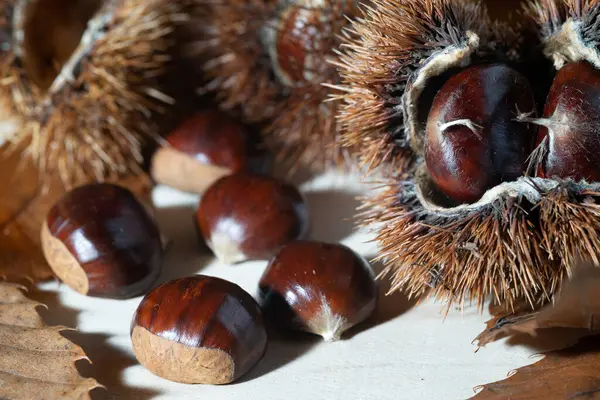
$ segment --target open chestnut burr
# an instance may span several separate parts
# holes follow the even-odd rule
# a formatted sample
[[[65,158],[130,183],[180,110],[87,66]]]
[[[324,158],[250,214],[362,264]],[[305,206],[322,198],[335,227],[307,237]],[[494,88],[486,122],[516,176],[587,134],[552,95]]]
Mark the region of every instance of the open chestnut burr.
[[[159,148],[153,156],[151,163],[151,175],[156,182],[170,186],[183,191],[201,194],[212,184],[220,178],[235,172],[246,171],[258,173],[266,173],[270,165],[270,159],[266,151],[260,148],[260,144],[254,133],[248,128],[225,113],[215,110],[205,110],[196,113],[187,119],[166,137],[169,146]]]
[[[302,241],[296,241],[284,246],[270,262],[259,283],[261,304],[266,316],[275,324],[294,329],[302,330],[322,336],[326,342],[338,340],[345,331],[368,318],[375,310],[378,294],[378,289],[372,269],[365,259],[344,245]]]
[[[475,0],[427,0],[423,2],[375,0],[363,16],[352,23],[352,35],[344,40],[339,64],[342,81],[340,96],[343,101],[339,115],[347,145],[358,147],[363,165],[380,189],[364,204],[363,223],[376,226],[381,258],[387,264],[383,274],[392,278],[392,287],[405,290],[411,296],[431,295],[448,301],[449,305],[473,300],[482,302],[492,294],[498,302],[513,304],[517,298],[526,298],[533,302],[549,293],[561,276],[540,250],[542,244],[539,215],[531,211],[550,189],[546,182],[532,183],[526,175],[529,156],[535,147],[536,129],[534,124],[518,117],[524,114],[536,118],[540,95],[525,62],[537,42],[536,35],[527,30],[517,32],[510,26],[490,19],[483,2]],[[542,75],[546,66],[543,62],[534,73]]]
[[[0,3],[0,99],[3,126],[0,135],[14,144],[39,167],[45,183],[50,183],[58,175],[68,189],[83,183],[117,179],[142,172],[143,148],[159,139],[165,115],[173,113],[174,97],[179,93],[173,73],[178,51],[175,38],[184,10],[180,3],[157,0],[88,0],[84,1],[62,0],[5,0]],[[188,87],[193,79],[188,75]]]
[[[64,196],[50,209],[41,233],[43,251],[50,266],[60,280],[81,294],[92,296],[112,298],[128,298],[145,293],[158,278],[163,258],[163,249],[160,232],[153,218],[143,204],[139,202],[131,192],[121,187],[110,184],[91,184],[76,188]]]
[[[600,201],[597,156],[600,119],[597,109],[600,24],[600,3],[596,1],[546,0],[529,1],[519,23],[511,26],[489,19],[483,2],[475,0],[426,0],[422,2],[397,0],[374,0],[362,17],[352,23],[351,33],[340,50],[341,97],[344,103],[339,114],[347,144],[358,147],[362,161],[380,190],[365,202],[362,222],[376,227],[380,251],[378,256],[387,263],[383,275],[391,276],[393,286],[413,296],[430,295],[447,301],[447,306],[476,301],[481,307],[490,297],[509,308],[524,300],[532,307],[552,300],[560,283],[571,271],[577,258],[596,260],[600,257],[600,221],[597,210]]]
[[[261,359],[266,349],[267,337],[260,308],[254,299],[246,292],[238,286],[222,279],[199,275],[175,280],[158,287],[146,295],[135,312],[131,327],[131,338],[134,352],[138,360],[153,374],[177,382],[192,384],[224,384],[231,383],[245,374]]]
[[[245,173],[238,173],[220,179],[206,191],[200,201],[196,214],[199,228],[208,246],[219,260],[226,264],[234,264],[249,260],[265,260],[270,258],[283,246],[291,241],[303,238],[308,229],[308,212],[303,197],[295,187],[278,179],[265,176]]]

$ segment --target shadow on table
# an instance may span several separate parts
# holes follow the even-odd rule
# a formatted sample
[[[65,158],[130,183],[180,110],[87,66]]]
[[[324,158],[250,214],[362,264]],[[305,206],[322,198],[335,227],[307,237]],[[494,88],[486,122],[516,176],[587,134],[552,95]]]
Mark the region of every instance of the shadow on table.
[[[400,316],[409,311],[418,303],[418,299],[409,299],[407,295],[400,291],[389,292],[391,288],[391,280],[387,277],[379,280],[379,291],[377,307],[372,317],[363,323],[356,326],[348,331],[346,338],[351,338],[363,332],[383,324]],[[378,276],[383,270],[385,266],[380,262],[371,263],[374,273]]]
[[[156,285],[184,276],[188,276],[199,273],[203,268],[210,263],[213,257],[201,236],[197,230],[195,220],[195,208],[192,206],[178,206],[176,207],[158,208],[155,212],[155,216],[163,234],[167,241],[167,245],[163,270],[160,278]]]
[[[505,342],[510,346],[523,347],[540,352],[544,352],[563,349],[575,345],[584,337],[590,334],[589,330],[583,329],[561,328],[553,328],[549,329],[539,329],[536,336],[521,334],[513,336]]]
[[[150,399],[161,393],[155,390],[144,388],[134,387],[126,385],[122,377],[124,369],[139,364],[134,357],[109,343],[110,336],[102,334],[84,334],[76,332],[65,332],[64,335],[72,341],[82,347],[85,351],[91,363],[84,360],[78,361],[77,366],[83,376],[93,377],[106,387],[106,390],[101,389],[97,389],[92,392],[92,399],[140,399],[138,400]]]
[[[298,187],[310,181],[315,178],[319,174],[306,168],[301,166],[292,171],[289,170],[279,165],[275,165],[275,169],[271,174],[275,177],[283,180],[293,185]]]
[[[125,369],[138,363],[135,358],[107,342],[110,336],[102,334],[90,334],[73,331],[64,331],[62,335],[83,348],[91,363],[86,360],[77,361],[76,366],[82,376],[95,378],[98,382],[105,386],[107,390],[101,389],[95,389],[91,393],[93,399],[132,398],[143,400],[151,398],[161,393],[149,389],[126,386],[122,379],[122,374]],[[39,307],[38,311],[46,323],[50,325],[59,325],[73,328],[77,328],[79,310],[66,306],[60,302],[57,293],[49,291],[31,290],[26,294],[30,298],[46,305],[48,308]]]
[[[332,190],[314,191],[309,191],[304,193],[307,204],[310,219],[309,238],[312,240],[334,243],[341,241],[349,236],[354,232],[355,224],[355,218],[360,202],[357,198],[357,193],[336,189]]]
[[[266,352],[262,360],[249,373],[234,384],[238,384],[252,380],[261,377],[277,370],[289,363],[299,359],[308,353],[319,344],[323,342],[321,337],[301,332],[297,332],[283,331],[273,327],[269,327],[269,338]]]
[[[292,332],[279,329],[275,327],[270,327],[268,349],[262,361],[246,376],[241,379],[238,383],[258,378],[280,368],[289,363],[301,358],[312,350],[323,341],[321,337],[300,332]],[[359,334],[396,318],[412,309],[418,303],[416,299],[409,300],[405,294],[397,292],[387,295],[391,286],[390,280],[384,280],[380,285],[377,308],[372,317],[368,320],[351,329],[343,335],[342,340],[347,340]],[[383,268],[382,263],[375,263],[373,267],[375,274],[379,274]]]
[[[37,310],[47,325],[54,325],[63,326],[71,328],[76,328],[78,324],[78,318],[79,310],[64,305],[60,300],[57,293],[50,291],[44,291],[35,288],[28,290],[26,295],[29,298],[45,305],[47,307],[38,307]]]

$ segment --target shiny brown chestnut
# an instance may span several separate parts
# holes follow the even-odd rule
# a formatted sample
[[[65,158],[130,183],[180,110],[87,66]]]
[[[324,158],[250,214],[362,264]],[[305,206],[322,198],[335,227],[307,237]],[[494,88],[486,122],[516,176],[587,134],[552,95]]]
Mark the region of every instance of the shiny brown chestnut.
[[[187,192],[202,194],[213,183],[220,178],[235,172],[242,171],[264,172],[268,169],[270,160],[266,152],[261,150],[259,144],[254,135],[249,129],[226,114],[215,110],[207,110],[196,113],[186,120],[177,128],[167,136],[168,146],[162,147],[153,155],[151,163],[151,176],[157,182]]]
[[[329,244],[305,241],[296,241],[285,246],[270,262],[259,283],[261,304],[267,318],[275,323],[293,329],[302,330],[322,336],[327,341],[339,340],[343,332],[368,318],[376,308],[378,289],[372,269],[365,259],[346,246],[339,244]]]
[[[192,384],[226,384],[232,382],[247,373],[262,357],[266,349],[267,336],[260,308],[254,299],[236,284],[217,278],[199,275],[175,280],[160,286],[148,293],[137,309],[133,318],[131,328],[131,337],[134,353],[141,364],[155,375],[177,382]]]
[[[524,174],[528,157],[535,143],[535,125],[515,120],[519,112],[535,113],[535,102],[533,90],[525,77],[515,70],[503,64],[471,66],[451,76],[435,96],[427,121],[427,138],[425,152],[426,165],[434,184],[439,190],[458,203],[472,203],[480,199],[487,190],[503,182],[515,180]]]
[[[290,241],[302,238],[306,234],[308,223],[307,207],[302,196],[295,187],[278,179],[265,176],[245,173],[237,173],[221,179],[208,189],[200,201],[197,211],[198,226],[208,246],[221,262],[228,264],[233,264],[249,260],[265,260],[271,258],[279,249]]]
[[[543,117],[533,121],[540,125],[538,143],[541,147],[538,176],[546,178],[570,178],[578,181],[583,180],[594,182],[600,182],[600,164],[598,156],[600,152],[600,136],[598,132],[600,128],[600,72],[587,62],[580,62],[567,64],[559,70],[548,95]]]
[[[91,184],[76,188],[64,196],[50,209],[41,233],[43,251],[50,266],[59,279],[76,291],[85,295],[110,298],[128,298],[145,293],[157,279],[160,273],[163,256],[163,248],[159,229],[145,206],[128,190],[112,184]]]

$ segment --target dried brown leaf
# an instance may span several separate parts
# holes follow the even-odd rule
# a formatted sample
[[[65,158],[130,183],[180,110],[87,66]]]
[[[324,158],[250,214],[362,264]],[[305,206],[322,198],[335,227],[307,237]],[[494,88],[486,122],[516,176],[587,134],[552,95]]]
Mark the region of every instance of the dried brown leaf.
[[[490,399],[533,400],[562,399],[600,399],[600,341],[598,336],[585,338],[575,346],[563,350],[544,353],[544,358],[532,365],[517,370],[505,380],[481,386],[481,390],[473,399],[481,400]]]
[[[0,187],[5,188],[0,195],[0,276],[10,280],[19,280],[25,278],[36,281],[52,278],[52,272],[45,261],[39,243],[39,230],[46,211],[63,191],[54,189],[48,191],[46,195],[42,196],[36,169],[29,164],[21,160],[17,154],[0,161],[0,168],[3,172],[0,176]]]
[[[60,334],[69,328],[57,326],[46,326],[35,309],[42,305],[27,298],[23,293],[21,286],[10,283],[0,283],[0,399],[29,399],[40,398],[41,393],[45,399],[90,399],[89,392],[93,389],[101,386],[95,379],[81,377],[75,366],[75,361],[87,358],[83,350]]]
[[[574,270],[571,279],[565,281],[556,302],[543,308],[538,312],[518,313],[502,317],[497,317],[488,322],[487,329],[475,339],[479,346],[484,346],[501,338],[522,333],[534,336],[542,329],[561,328],[586,329],[588,334],[600,332],[600,289],[600,268],[590,263],[581,263]]]

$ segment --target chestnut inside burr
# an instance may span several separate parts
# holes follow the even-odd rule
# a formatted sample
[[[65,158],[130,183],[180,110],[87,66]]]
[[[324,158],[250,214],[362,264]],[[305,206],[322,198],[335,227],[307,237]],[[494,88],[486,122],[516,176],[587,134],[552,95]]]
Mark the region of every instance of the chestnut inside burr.
[[[104,0],[39,0],[35,1],[19,0],[15,9],[14,15],[13,40],[19,49],[17,53],[20,57],[29,79],[40,89],[44,91],[48,90],[60,73],[62,69],[69,61],[78,47],[89,22],[99,10],[103,4]]]
[[[500,62],[493,62],[484,57],[472,59],[466,67],[458,67],[461,55],[457,54],[457,59],[431,61],[432,67],[424,68],[413,84],[414,88],[409,92],[404,116],[388,120],[389,132],[399,132],[402,142],[398,142],[399,147],[410,146],[415,153],[424,158],[417,162],[419,191],[434,207],[450,208],[476,203],[490,190],[505,182],[513,182],[526,175],[528,160],[535,147],[536,128],[533,123],[518,118],[522,113],[535,118],[537,111],[535,92],[529,80],[513,66]],[[404,96],[402,91],[396,97]],[[411,132],[408,136],[402,130]]]
[[[597,157],[600,150],[600,139],[597,132],[600,121],[600,112],[598,112],[598,99],[600,95],[600,72],[586,61],[567,63],[559,70],[548,94],[542,118],[522,118],[539,126],[538,143],[538,148],[532,158],[533,170],[540,178],[569,178],[579,181],[600,182],[600,168]]]
[[[291,4],[282,9],[275,20],[263,30],[265,47],[269,53],[274,72],[280,82],[287,86],[292,87],[323,82],[328,75],[327,71],[332,69],[323,59],[323,54],[333,47],[333,27],[331,22],[336,19],[331,15],[332,11],[311,0],[302,0]]]
[[[524,174],[528,157],[532,151],[536,133],[533,125],[517,119],[521,109],[531,114],[536,109],[533,89],[525,77],[514,69],[504,64],[486,64],[468,67],[449,78],[434,98],[427,121],[426,132],[425,161],[432,180],[439,189],[451,199],[459,203],[473,203],[480,199],[486,191],[503,182],[514,181]]]

